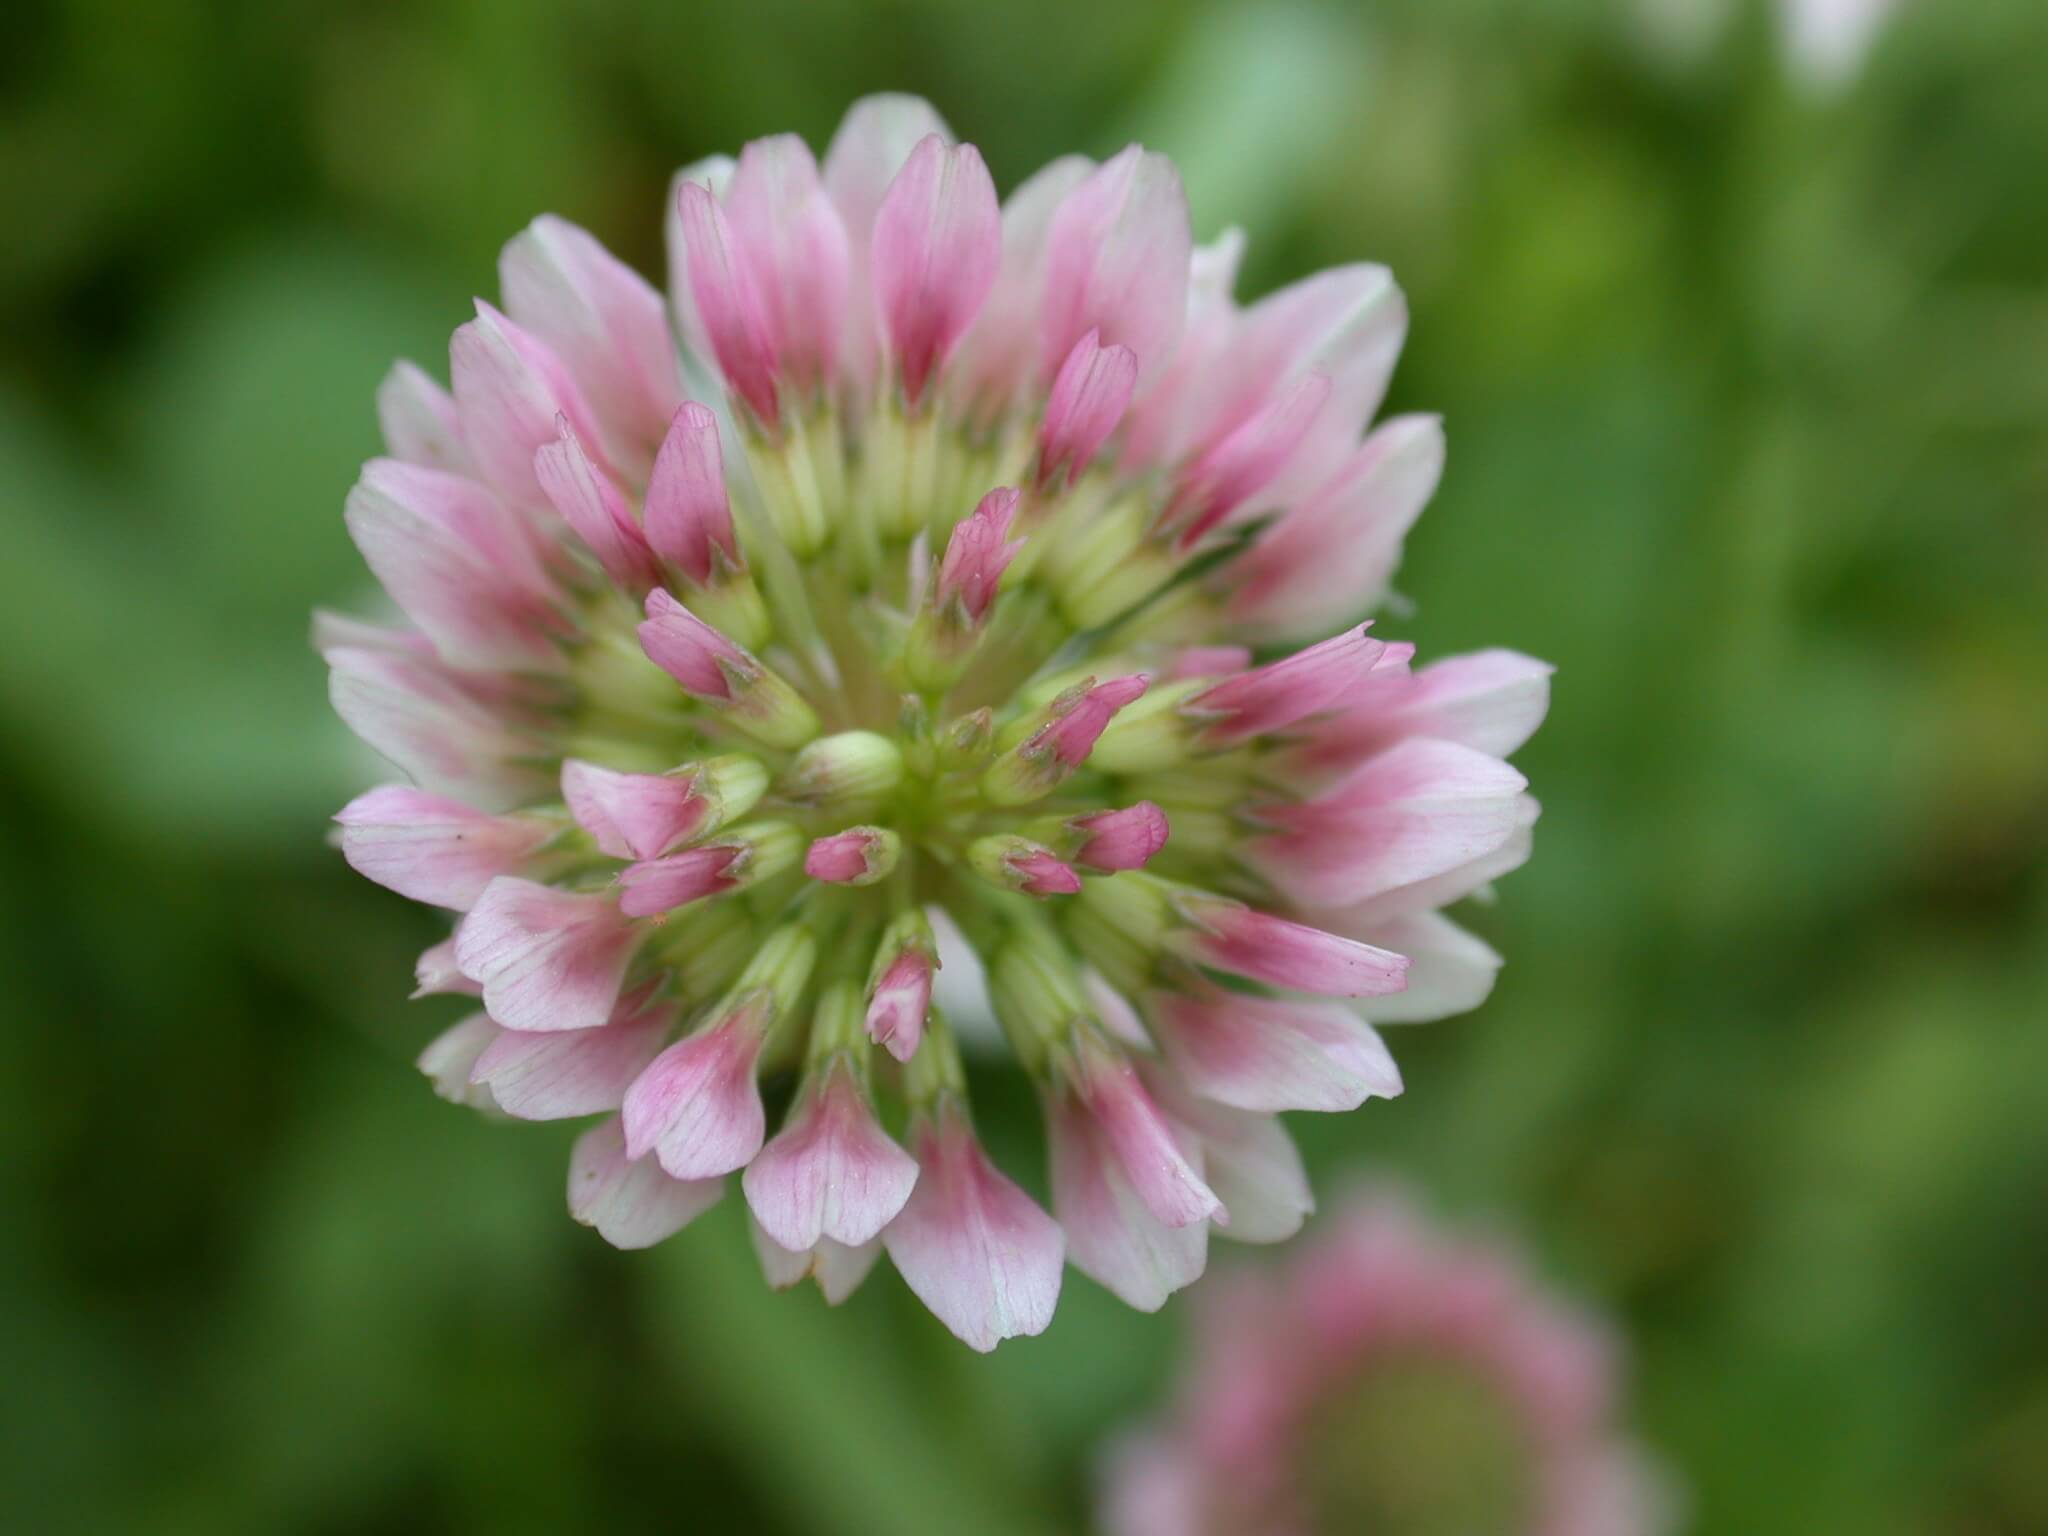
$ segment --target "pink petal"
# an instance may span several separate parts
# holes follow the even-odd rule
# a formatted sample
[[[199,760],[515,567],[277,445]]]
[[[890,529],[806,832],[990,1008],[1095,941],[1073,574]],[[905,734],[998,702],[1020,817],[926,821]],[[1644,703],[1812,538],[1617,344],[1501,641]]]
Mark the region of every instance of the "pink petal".
[[[668,272],[668,301],[683,353],[708,367],[712,364],[714,353],[696,307],[686,236],[683,228],[683,187],[694,183],[716,199],[724,194],[736,165],[728,155],[707,157],[681,169],[671,178],[665,207],[664,232]]]
[[[1025,750],[1048,755],[1061,766],[1070,769],[1083,763],[1115,714],[1144,694],[1150,682],[1149,674],[1140,673],[1114,678],[1099,684],[1090,683],[1059,711],[1057,717],[1035,734]]]
[[[686,690],[701,697],[723,700],[730,699],[733,692],[723,667],[752,664],[744,651],[697,617],[662,588],[650,590],[645,601],[646,620],[635,631],[648,658],[672,676]]]
[[[883,1131],[849,1066],[842,1060],[827,1065],[822,1084],[800,1097],[783,1129],[750,1162],[741,1181],[752,1212],[770,1238],[785,1250],[806,1251],[825,1237],[854,1248],[873,1240],[903,1207],[918,1177],[918,1164]]]
[[[375,788],[352,801],[333,818],[342,827],[341,844],[345,859],[360,874],[411,899],[465,912],[496,876],[517,873],[555,830],[539,819],[489,816],[457,801],[406,786]]]
[[[1222,399],[1245,386],[1244,359],[1232,354],[1240,323],[1232,292],[1245,241],[1241,230],[1228,229],[1213,243],[1196,248],[1191,255],[1188,316],[1183,333],[1166,367],[1154,375],[1136,399],[1125,426],[1121,466],[1134,474],[1174,467],[1242,418],[1236,415],[1218,425]],[[1270,388],[1263,385],[1247,397],[1254,402]]]
[[[763,301],[746,257],[740,253],[724,212],[709,190],[697,183],[686,181],[678,186],[679,228],[693,310],[706,342],[728,386],[764,424],[778,420],[776,356]]]
[[[1044,487],[1060,474],[1070,481],[1085,471],[1121,420],[1131,400],[1137,377],[1137,357],[1127,346],[1099,346],[1099,332],[1091,329],[1074,344],[1054,379],[1041,426],[1038,445],[1038,483]]]
[[[766,1119],[755,1071],[763,1037],[757,1009],[743,1009],[708,1028],[665,1049],[625,1092],[622,1109],[628,1155],[637,1158],[652,1150],[665,1172],[681,1179],[712,1178],[745,1166],[762,1147]]]
[[[1347,914],[1326,915],[1318,919],[1334,930],[1407,956],[1410,962],[1405,990],[1360,1007],[1375,1023],[1390,1024],[1433,1021],[1472,1011],[1491,994],[1503,958],[1486,943],[1436,912],[1417,912],[1369,924],[1358,924]]]
[[[642,988],[641,998],[623,1001],[610,1022],[598,1029],[548,1032],[503,1031],[485,1049],[473,1064],[470,1081],[488,1088],[502,1111],[517,1118],[540,1121],[575,1117],[618,1109],[628,1086],[656,1055],[676,1015],[673,1006],[651,1002]]]
[[[469,1015],[434,1039],[417,1058],[416,1067],[431,1080],[436,1095],[446,1101],[488,1111],[498,1107],[489,1088],[472,1084],[471,1075],[476,1060],[502,1032],[484,1012]]]
[[[1209,1222],[1198,1220],[1176,1228],[1161,1224],[1134,1190],[1094,1116],[1070,1093],[1055,1091],[1047,1095],[1046,1114],[1053,1210],[1066,1237],[1068,1260],[1133,1308],[1150,1312],[1162,1306],[1169,1295],[1197,1279],[1206,1265]]]
[[[643,508],[646,536],[656,551],[699,584],[709,583],[714,570],[714,549],[735,566],[740,563],[724,478],[718,423],[713,411],[691,401],[678,409],[656,459]]]
[[[1206,450],[1184,471],[1160,522],[1176,530],[1181,547],[1191,547],[1212,529],[1234,522],[1278,500],[1269,493],[1255,501],[1287,466],[1324,414],[1334,388],[1329,375],[1310,371]]]
[[[610,1245],[623,1250],[643,1249],[666,1239],[719,1201],[725,1186],[721,1177],[686,1182],[667,1177],[652,1159],[629,1159],[620,1120],[614,1116],[582,1134],[572,1150],[567,1189],[569,1212],[577,1222],[593,1227]]]
[[[535,452],[558,437],[557,417],[566,417],[578,437],[589,445],[600,441],[596,419],[566,367],[550,348],[480,299],[476,319],[456,329],[450,344],[452,389],[467,451],[488,483],[516,506],[539,506],[543,496],[534,474]]]
[[[1236,1241],[1267,1243],[1282,1242],[1296,1233],[1316,1206],[1299,1153],[1275,1115],[1226,1107],[1197,1098],[1175,1082],[1171,1073],[1153,1066],[1145,1077],[1163,1113],[1170,1118],[1179,1134],[1200,1140],[1204,1173],[1231,1211],[1225,1234]]]
[[[1111,872],[1142,868],[1169,840],[1169,824],[1162,810],[1147,800],[1129,807],[1078,818],[1069,824],[1085,836],[1074,861],[1094,871]]]
[[[1084,1037],[1074,1073],[1074,1086],[1100,1130],[1104,1141],[1120,1161],[1127,1179],[1154,1218],[1169,1228],[1224,1217],[1223,1205],[1182,1152],[1172,1130],[1126,1055]]]
[[[387,373],[376,394],[376,413],[386,450],[392,458],[422,467],[466,474],[471,468],[467,452],[462,443],[459,420],[452,396],[421,369],[409,361],[400,361]]]
[[[750,1214],[749,1235],[767,1283],[775,1290],[787,1289],[808,1276],[814,1279],[828,1305],[837,1306],[849,1297],[867,1276],[883,1249],[878,1239],[852,1248],[825,1237],[809,1249],[792,1252],[776,1243]]]
[[[1264,810],[1261,818],[1280,830],[1247,844],[1243,854],[1254,867],[1295,899],[1315,906],[1348,906],[1403,886],[1437,876],[1492,853],[1512,837],[1519,823],[1523,776],[1497,759],[1448,742],[1413,737],[1377,755],[1315,800]]]
[[[822,388],[834,379],[847,306],[850,262],[845,228],[822,187],[810,150],[797,135],[785,134],[752,141],[744,147],[723,201],[733,240],[750,273],[778,375],[805,391]]]
[[[1251,649],[1241,646],[1198,646],[1186,648],[1176,653],[1168,672],[1169,681],[1233,675],[1247,670],[1251,663]]]
[[[876,984],[866,1010],[864,1026],[869,1037],[902,1063],[910,1060],[921,1038],[930,1009],[934,968],[932,958],[920,949],[908,948],[898,955],[886,968]]]
[[[977,151],[970,145],[949,146],[938,132],[921,139],[892,182],[874,220],[870,261],[876,304],[910,403],[921,401],[929,378],[945,361],[986,298],[996,276],[1002,245],[1000,215],[993,183]]]
[[[1171,161],[1133,145],[1089,174],[1060,204],[1047,235],[1038,366],[1049,379],[1083,336],[1096,329],[1102,344],[1127,346],[1136,356],[1142,377],[1155,373],[1165,364],[1184,323],[1191,244],[1185,196]]]
[[[1318,634],[1384,602],[1406,535],[1435,491],[1445,461],[1441,420],[1433,416],[1402,416],[1384,423],[1350,454],[1333,476],[1273,523],[1232,565],[1228,601],[1231,619],[1275,636]]]
[[[455,941],[453,935],[422,952],[415,966],[416,989],[410,996],[415,1000],[424,996],[453,994],[481,997],[481,986],[462,975],[455,958]]]
[[[536,450],[533,468],[535,478],[550,503],[597,560],[612,582],[635,595],[659,584],[662,575],[647,540],[616,483],[591,460],[564,417],[558,421],[559,437]]]
[[[978,1351],[987,1352],[1004,1338],[1039,1335],[1052,1319],[1061,1286],[1065,1244],[1059,1226],[1018,1187],[990,1164],[957,1106],[943,1099],[934,1117],[917,1116],[910,1134],[921,1172],[905,1206],[881,1235],[894,1264],[912,1291],[957,1337]]]
[[[561,664],[554,641],[564,626],[552,609],[553,591],[529,527],[476,482],[454,474],[387,459],[370,460],[347,498],[345,518],[350,534],[373,573],[400,608],[433,640],[436,650],[454,665],[481,668],[543,669]]]
[[[930,103],[913,96],[886,93],[863,98],[851,105],[829,144],[820,178],[847,231],[850,288],[842,372],[859,387],[875,375],[876,318],[869,262],[876,217],[891,184],[913,150],[925,137],[935,134],[948,143],[953,136]]]
[[[1288,657],[1232,677],[1192,697],[1183,708],[1186,713],[1205,719],[1204,741],[1211,746],[1235,745],[1253,737],[1283,730],[1306,718],[1337,706],[1383,661],[1386,645],[1367,636],[1365,624]]]
[[[1442,659],[1412,674],[1399,689],[1376,690],[1316,733],[1319,758],[1330,758],[1340,751],[1355,762],[1408,736],[1426,736],[1457,743],[1492,757],[1505,758],[1524,744],[1543,719],[1549,706],[1551,665],[1509,650],[1492,650]]]
[[[740,883],[734,865],[745,850],[739,845],[720,842],[629,865],[619,876],[619,909],[628,917],[654,916],[733,889]]]
[[[1077,873],[1048,850],[1041,848],[1030,848],[1011,855],[1005,861],[1015,880],[1017,889],[1026,894],[1041,898],[1059,895],[1072,895],[1081,891],[1081,880]]]
[[[1001,579],[1023,542],[1006,542],[1020,496],[1015,489],[999,488],[987,493],[969,516],[954,525],[937,572],[933,602],[941,610],[958,601],[970,623],[979,624],[993,602]]]
[[[1067,197],[1094,169],[1092,162],[1081,156],[1067,156],[1049,163],[1016,188],[1001,208],[1002,254],[996,281],[955,356],[952,373],[979,420],[991,418],[1006,408],[1035,377],[1048,240],[1054,216]]]
[[[485,1006],[494,1020],[508,1029],[545,1031],[594,1029],[609,1021],[641,935],[607,895],[570,893],[505,875],[490,882],[456,932],[456,956],[463,973],[482,984]]]
[[[1250,1111],[1350,1111],[1369,1098],[1390,1098],[1403,1091],[1400,1073],[1383,1042],[1350,1008],[1339,1004],[1287,1001],[1215,989],[1192,993],[1157,993],[1147,1001],[1152,1031],[1167,1059],[1194,1093],[1218,1103]]]
[[[1407,965],[1405,957],[1231,902],[1209,899],[1200,903],[1196,916],[1200,926],[1168,934],[1169,947],[1197,962],[1231,974],[1285,988],[1335,997],[1379,996],[1401,990]]]
[[[1541,809],[1532,796],[1521,795],[1514,804],[1514,830],[1497,848],[1445,872],[1385,891],[1343,911],[1338,925],[1347,931],[1358,930],[1398,918],[1435,909],[1480,892],[1494,880],[1520,867],[1531,856],[1533,827]]]
[[[876,828],[857,827],[814,840],[806,851],[802,867],[809,878],[827,883],[848,884],[864,881],[874,872],[873,851],[877,842]]]
[[[502,714],[477,696],[466,680],[432,658],[408,651],[335,645],[324,653],[330,666],[330,703],[356,735],[430,791],[447,794],[487,810],[509,809],[546,796],[546,779],[523,759],[533,752],[532,742],[512,729]]]
[[[572,757],[562,764],[561,790],[571,814],[606,856],[624,859],[654,859],[692,836],[704,823],[711,807],[697,791],[695,774],[657,775],[617,772]]]
[[[610,453],[645,464],[644,454],[658,441],[679,401],[679,375],[661,295],[584,230],[552,215],[543,215],[505,246],[499,260],[500,285],[506,309],[515,321],[553,349],[577,381],[597,415],[615,433],[604,445]]]

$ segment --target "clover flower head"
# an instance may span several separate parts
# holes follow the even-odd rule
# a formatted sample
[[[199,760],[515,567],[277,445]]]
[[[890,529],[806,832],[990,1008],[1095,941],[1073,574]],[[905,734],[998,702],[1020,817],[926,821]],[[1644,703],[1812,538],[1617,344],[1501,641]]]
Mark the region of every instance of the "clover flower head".
[[[1055,160],[1000,202],[983,160],[919,100],[878,96],[853,107],[821,164],[791,135],[680,172],[669,199],[667,299],[571,224],[543,216],[504,248],[500,295],[453,335],[448,390],[401,363],[377,397],[388,455],[366,465],[345,509],[350,534],[409,625],[391,631],[327,615],[316,626],[340,716],[412,781],[369,791],[337,817],[347,860],[386,887],[461,914],[453,939],[421,959],[419,989],[481,1000],[421,1061],[445,1095],[524,1119],[606,1115],[575,1147],[570,1211],[623,1248],[664,1239],[740,1178],[768,1275],[849,1292],[882,1251],[949,1328],[978,1349],[1047,1325],[1066,1261],[1148,1310],[1202,1271],[1210,1228],[1257,1241],[1292,1232],[1312,1203],[1276,1112],[1347,1109],[1401,1086],[1372,1023],[1443,1015],[1483,998],[1499,960],[1436,911],[1522,861],[1536,807],[1506,757],[1544,713],[1548,668],[1503,651],[1423,667],[1367,625],[1443,461],[1438,422],[1402,416],[1370,430],[1406,326],[1400,291],[1373,265],[1327,271],[1243,308],[1230,296],[1239,238],[1193,249],[1178,174],[1136,145],[1106,161]],[[932,999],[938,969],[987,976],[986,1009],[1045,1105],[1053,1215],[992,1161],[976,1136],[963,1037]]]

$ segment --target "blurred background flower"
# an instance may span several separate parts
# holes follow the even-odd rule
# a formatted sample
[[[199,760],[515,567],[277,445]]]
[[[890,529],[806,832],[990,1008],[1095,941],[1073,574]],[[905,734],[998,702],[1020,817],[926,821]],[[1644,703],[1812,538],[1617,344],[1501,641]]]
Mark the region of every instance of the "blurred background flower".
[[[0,1216],[0,1448],[15,1517],[26,1529],[516,1529],[692,1518],[777,1532],[1070,1531],[1086,1520],[1091,1445],[1154,1398],[1183,1329],[1179,1306],[1139,1319],[1079,1279],[1041,1340],[972,1358],[900,1291],[871,1286],[829,1320],[816,1296],[763,1294],[739,1228],[632,1258],[560,1220],[558,1176],[572,1130],[486,1133],[417,1090],[410,1058],[460,1010],[390,1000],[435,925],[349,875],[321,840],[330,809],[377,774],[328,713],[305,609],[359,604],[367,587],[336,512],[376,433],[367,401],[392,356],[434,356],[512,231],[552,208],[655,276],[667,175],[697,153],[787,127],[820,144],[848,100],[883,86],[929,94],[1007,186],[1054,153],[1146,140],[1184,167],[1197,237],[1253,226],[1240,293],[1362,257],[1399,273],[1415,317],[1388,409],[1444,412],[1449,468],[1401,575],[1425,655],[1511,641],[1559,665],[1552,718],[1519,763],[1545,792],[1544,852],[1476,928],[1511,961],[1484,1011],[1399,1042],[1409,1095],[1372,1115],[1295,1124],[1317,1180],[1352,1162],[1410,1171],[1450,1210],[1508,1210],[1548,1274],[1620,1318],[1633,1341],[1641,1430],[1683,1477],[1700,1531],[2010,1536],[2047,1529],[2048,1167],[2048,625],[2048,237],[2039,218],[2048,15],[2035,0],[1899,6],[1825,92],[1806,84],[1775,8],[1737,1],[1684,48],[1663,43],[1635,0],[1215,4],[658,3],[156,6],[33,0],[12,10],[0,75],[0,521],[0,761],[8,825],[0,846]],[[1030,1167],[1029,1103],[990,1076],[977,1119],[1005,1167]]]
[[[1622,1429],[1624,1361],[1602,1324],[1549,1296],[1512,1247],[1433,1227],[1408,1192],[1392,1186],[1355,1191],[1277,1272],[1219,1274],[1193,1306],[1199,1326],[1191,1363],[1167,1409],[1111,1446],[1103,1464],[1103,1521],[1112,1536],[1308,1536],[1345,1531],[1385,1536],[1655,1536],[1669,1528],[1676,1495]]]

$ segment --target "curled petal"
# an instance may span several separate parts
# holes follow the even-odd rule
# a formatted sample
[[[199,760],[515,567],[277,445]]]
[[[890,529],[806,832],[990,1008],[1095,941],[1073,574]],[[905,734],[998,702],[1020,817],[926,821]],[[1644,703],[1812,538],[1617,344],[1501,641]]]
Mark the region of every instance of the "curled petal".
[[[736,888],[740,882],[737,865],[746,850],[735,844],[719,843],[685,850],[665,857],[630,864],[619,876],[619,909],[629,917],[651,917]]]

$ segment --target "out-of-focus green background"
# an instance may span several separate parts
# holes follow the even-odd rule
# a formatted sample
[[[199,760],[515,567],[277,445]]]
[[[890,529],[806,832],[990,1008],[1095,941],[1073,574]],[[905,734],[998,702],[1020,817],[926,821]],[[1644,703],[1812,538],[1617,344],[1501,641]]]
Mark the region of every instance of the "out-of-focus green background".
[[[1372,6],[764,1],[716,9],[645,1],[217,4],[16,0],[0,63],[0,1223],[0,1481],[17,1531],[699,1530],[1043,1533],[1081,1528],[1096,1438],[1155,1398],[1187,1309],[1140,1318],[1074,1275],[1049,1335],[975,1358],[919,1311],[885,1267],[841,1313],[758,1284],[734,1201],[653,1255],[618,1256],[561,1213],[567,1128],[492,1127],[435,1101],[408,1063],[454,1008],[402,1001],[433,918],[349,874],[322,841],[326,814],[375,772],[329,715],[305,613],[367,594],[338,512],[357,462],[375,450],[371,389],[395,354],[435,364],[504,239],[539,210],[570,216],[658,275],[660,198],[673,165],[784,127],[821,142],[850,98],[886,86],[929,94],[1008,185],[1054,153],[1146,139],[1185,167],[1198,234],[1248,226],[1247,292],[1361,255],[1393,264],[1415,317],[1393,403],[1446,412],[1452,465],[1403,573],[1426,652],[1509,643],[1559,664],[1554,713],[1523,761],[1546,805],[1535,860],[1474,923],[1510,956],[1497,997],[1476,1016],[1399,1036],[1408,1097],[1298,1129],[1326,1189],[1353,1166],[1410,1171],[1450,1210],[1504,1219],[1562,1282],[1619,1311],[1634,1340],[1637,1421],[1689,1488],[1697,1530],[1754,1536],[2010,1536],[2048,1531],[2048,15],[2038,0],[1910,2],[1857,70],[1795,68],[1767,11],[1712,5],[1420,0]],[[1034,1156],[1024,1104],[987,1112],[1011,1161]]]

